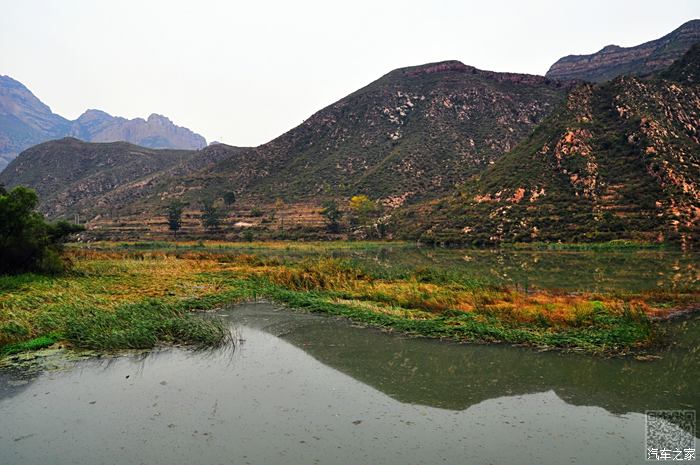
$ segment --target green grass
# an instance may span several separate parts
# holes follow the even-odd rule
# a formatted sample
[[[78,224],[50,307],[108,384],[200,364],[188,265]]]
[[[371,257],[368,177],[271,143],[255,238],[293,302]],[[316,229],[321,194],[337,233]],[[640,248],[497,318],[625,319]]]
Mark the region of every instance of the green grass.
[[[12,355],[19,353],[38,350],[48,347],[58,342],[61,338],[61,337],[55,334],[48,334],[50,335],[45,335],[26,341],[7,345],[0,347],[0,357]]]
[[[214,347],[228,342],[230,335],[227,325],[217,318],[205,318],[193,312],[200,310],[207,310],[238,297],[229,291],[213,296],[189,291],[202,286],[195,282],[187,284],[177,283],[178,279],[164,280],[159,276],[171,274],[159,263],[125,259],[121,260],[81,261],[74,271],[63,275],[50,277],[33,274],[0,277],[0,356],[46,347],[60,340],[79,348],[106,350],[130,348],[150,348],[160,344],[181,344],[196,347]],[[173,298],[173,291],[167,289],[180,285],[183,298]],[[177,274],[177,269],[169,269]]]
[[[197,347],[216,347],[228,341],[229,330],[220,319],[205,319],[182,310],[178,306],[168,305],[155,299],[150,299],[143,302],[126,304],[119,307],[113,312],[106,312],[88,308],[71,308],[64,316],[62,337],[79,347],[102,350],[109,350],[129,348],[152,348],[158,344],[169,343],[185,344]]]
[[[419,336],[485,343],[497,343],[501,342],[531,345],[543,347],[574,348],[593,353],[623,353],[634,350],[644,341],[650,341],[653,337],[652,327],[648,319],[635,315],[612,316],[602,309],[592,324],[579,328],[572,328],[562,331],[553,331],[548,324],[513,325],[506,323],[495,316],[483,320],[476,318],[474,314],[457,312],[432,319],[413,319],[373,312],[351,305],[328,302],[333,293],[291,291],[269,283],[259,283],[258,292],[276,302],[317,313],[343,317],[372,326],[386,328]]]
[[[230,336],[227,325],[217,318],[204,318],[191,312],[193,308],[210,309],[216,304],[233,296],[220,296],[220,299],[194,299],[173,304],[154,299],[120,305],[113,313],[97,307],[74,305],[59,306],[39,315],[36,322],[39,328],[51,332],[26,341],[8,344],[0,347],[0,352],[2,356],[45,348],[59,341],[65,341],[74,347],[99,350],[138,349],[152,348],[160,344],[181,344],[199,348],[216,347],[229,342]]]
[[[229,342],[230,333],[222,319],[202,317],[198,312],[218,309],[231,303],[265,299],[299,309],[349,318],[360,323],[422,336],[485,343],[500,342],[580,350],[593,353],[620,354],[649,349],[659,338],[658,325],[647,316],[665,314],[675,307],[693,305],[699,300],[694,287],[648,292],[568,292],[490,284],[473,276],[454,264],[442,269],[434,264],[381,262],[382,249],[369,245],[370,255],[363,257],[359,242],[345,258],[328,258],[334,244],[310,245],[274,244],[280,255],[252,255],[248,249],[218,250],[206,243],[206,249],[166,248],[160,243],[150,250],[145,243],[137,248],[72,249],[70,253],[75,266],[70,274],[47,277],[29,274],[0,278],[0,352],[5,355],[65,341],[77,348],[101,350],[153,347],[162,344],[180,344],[195,347],[214,347]],[[404,256],[409,249],[398,249]],[[260,247],[257,252],[270,252]],[[463,261],[461,252],[455,256]]]

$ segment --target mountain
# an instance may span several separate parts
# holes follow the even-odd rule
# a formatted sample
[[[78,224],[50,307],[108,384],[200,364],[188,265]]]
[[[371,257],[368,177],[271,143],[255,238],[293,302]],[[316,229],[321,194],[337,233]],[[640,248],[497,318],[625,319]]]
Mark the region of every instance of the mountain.
[[[171,120],[161,115],[151,114],[147,120],[137,118],[129,120],[124,118],[112,116],[100,110],[88,110],[71,124],[68,135],[85,141],[100,142],[127,141],[144,147],[160,149],[199,149],[207,146],[206,139],[186,128],[174,125]]]
[[[40,144],[23,151],[0,175],[0,183],[10,187],[25,185],[37,190],[41,201],[40,210],[51,218],[93,215],[95,211],[106,212],[125,207],[152,190],[171,177],[186,175],[212,165],[220,159],[214,151],[203,155],[201,151],[183,150],[153,149],[138,146],[125,142],[101,143],[87,143],[74,138],[65,138]]]
[[[608,45],[596,53],[588,55],[571,55],[560,59],[547,71],[546,76],[553,79],[573,79],[594,82],[604,82],[621,75],[645,76],[664,69],[688,51],[692,46],[700,41],[700,20],[690,20],[672,32],[661,38],[633,47],[621,47],[614,45]]]
[[[700,46],[696,46],[666,71],[650,79],[625,76],[603,84],[584,84],[573,90],[563,105],[549,117],[525,140],[482,173],[463,185],[457,193],[397,215],[395,230],[401,234],[426,241],[485,244],[520,241],[589,241],[625,238],[651,240],[697,240],[700,236],[700,86],[697,80],[697,71],[700,66]]]
[[[676,61],[668,68],[660,73],[659,72],[659,77],[665,79],[675,81],[686,84],[700,84],[700,62],[697,58],[700,54],[700,43],[697,43],[682,57]]]
[[[52,138],[61,137],[68,133],[70,122],[60,116],[55,114],[23,85],[19,82],[7,76],[0,75],[0,171],[21,151],[26,148]]]
[[[206,146],[206,139],[188,129],[174,125],[170,120],[162,116],[153,114],[146,120],[139,118],[131,120],[113,116],[98,110],[88,110],[75,121],[70,121],[54,113],[21,83],[7,76],[0,76],[0,171],[23,150],[39,143],[68,136],[78,137],[83,140],[99,142],[126,141],[151,148],[198,149]]]
[[[470,176],[481,171],[518,143],[563,100],[568,87],[560,82],[539,76],[482,71],[453,60],[396,70],[314,114],[300,125],[270,142],[256,148],[232,154],[211,170],[173,181],[169,187],[171,192],[184,192],[183,199],[196,202],[204,196],[216,196],[231,189],[241,198],[252,202],[273,203],[277,197],[287,201],[307,201],[319,204],[323,198],[341,198],[362,193],[397,204],[449,192]],[[216,145],[202,150],[225,150]]]
[[[395,70],[310,116],[299,126],[255,149],[213,144],[198,151],[153,151],[124,144],[87,144],[71,139],[47,143],[25,151],[0,177],[8,185],[23,183],[45,190],[41,208],[52,217],[79,215],[98,221],[102,232],[119,236],[121,225],[134,237],[153,232],[164,235],[163,207],[177,199],[187,205],[188,232],[202,234],[197,212],[205,200],[224,208],[223,193],[236,193],[235,208],[227,208],[226,228],[235,236],[236,223],[270,230],[297,227],[300,234],[323,231],[324,221],[318,212],[324,199],[338,199],[342,209],[349,197],[363,193],[384,204],[384,223],[393,236],[432,242],[488,244],[518,241],[592,241],[622,238],[689,241],[697,238],[700,215],[700,135],[699,44],[662,71],[644,77],[625,75],[600,83],[561,81],[539,76],[483,71],[452,60]],[[102,132],[102,121],[112,118],[92,110],[81,118],[93,137]]]

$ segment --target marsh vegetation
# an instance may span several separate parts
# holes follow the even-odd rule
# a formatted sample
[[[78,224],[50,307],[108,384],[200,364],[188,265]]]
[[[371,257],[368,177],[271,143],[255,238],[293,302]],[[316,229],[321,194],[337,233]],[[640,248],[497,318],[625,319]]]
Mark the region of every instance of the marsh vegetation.
[[[452,250],[418,249],[406,243],[198,243],[107,243],[70,247],[66,253],[73,265],[71,272],[60,276],[24,275],[0,277],[0,351],[7,353],[44,346],[59,340],[81,347],[97,349],[146,348],[165,343],[211,346],[226,342],[228,331],[217,319],[203,319],[194,313],[216,309],[231,302],[269,300],[302,310],[350,318],[356,322],[415,335],[471,342],[502,342],[610,354],[639,353],[665,342],[662,320],[677,311],[689,311],[698,306],[697,271],[693,257],[673,252],[655,251],[602,252],[596,251],[559,252]],[[601,269],[601,255],[612,264],[627,260],[617,279]],[[578,264],[589,261],[590,269],[537,268],[539,263],[566,267],[573,260]],[[671,280],[659,280],[664,268],[669,270]],[[546,285],[558,277],[562,286]],[[488,267],[503,271],[501,275],[487,271]],[[659,268],[660,257],[669,262]],[[633,289],[624,282],[638,283]],[[658,273],[642,280],[648,272]]]

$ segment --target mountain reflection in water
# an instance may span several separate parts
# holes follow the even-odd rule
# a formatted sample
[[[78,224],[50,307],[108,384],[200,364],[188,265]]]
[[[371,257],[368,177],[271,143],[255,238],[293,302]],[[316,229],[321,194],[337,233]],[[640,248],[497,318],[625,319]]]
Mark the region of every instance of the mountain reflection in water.
[[[405,337],[354,326],[347,321],[277,309],[266,304],[240,306],[225,310],[240,339],[234,351],[193,352],[179,349],[158,350],[146,355],[129,355],[69,362],[65,370],[30,373],[0,370],[0,464],[87,464],[284,463],[382,464],[431,463],[644,463],[644,409],[698,408],[697,382],[697,319],[686,323],[678,346],[653,362],[600,358],[506,346],[474,346]]]

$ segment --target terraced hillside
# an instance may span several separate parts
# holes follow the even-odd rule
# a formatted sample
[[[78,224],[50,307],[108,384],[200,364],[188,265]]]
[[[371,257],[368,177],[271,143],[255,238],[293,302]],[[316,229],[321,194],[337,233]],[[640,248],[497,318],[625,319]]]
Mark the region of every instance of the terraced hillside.
[[[214,231],[210,231],[205,228],[202,219],[202,211],[195,204],[184,210],[181,219],[181,229],[175,233],[168,228],[168,221],[165,209],[154,211],[149,215],[140,214],[116,217],[102,216],[90,222],[87,235],[92,239],[119,240],[144,240],[148,239],[159,240],[213,238],[230,240],[253,239],[257,240],[272,239],[292,239],[296,238],[315,239],[342,238],[343,234],[329,235],[326,228],[326,221],[321,212],[321,208],[312,203],[292,203],[279,208],[269,207],[260,208],[249,205],[235,205],[230,208],[220,208],[220,226]]]

